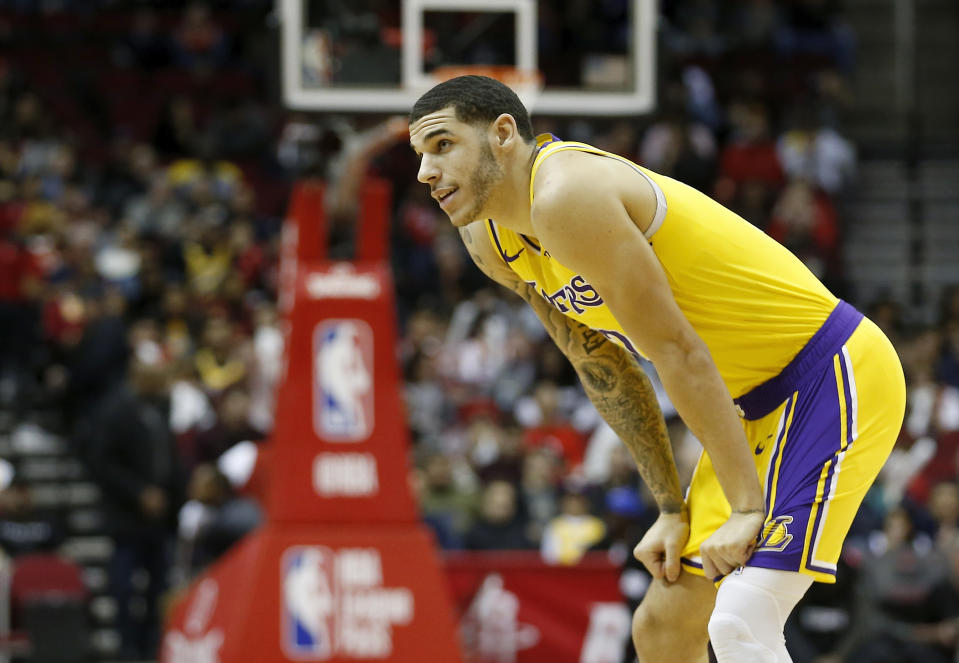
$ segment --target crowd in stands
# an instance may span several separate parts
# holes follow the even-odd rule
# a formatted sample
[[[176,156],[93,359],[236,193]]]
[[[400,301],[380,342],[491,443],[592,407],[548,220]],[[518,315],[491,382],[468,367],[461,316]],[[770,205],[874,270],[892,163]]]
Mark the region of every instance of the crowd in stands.
[[[216,462],[238,442],[268,440],[283,345],[276,308],[279,231],[290,182],[302,176],[327,179],[333,255],[347,257],[363,172],[393,184],[392,257],[396,281],[412,479],[424,517],[443,549],[536,549],[551,563],[573,564],[589,550],[609,550],[622,565],[657,512],[625,448],[589,403],[572,370],[525,304],[488,281],[473,267],[455,231],[416,178],[416,159],[405,143],[405,120],[364,116],[314,116],[285,111],[278,102],[263,28],[273,3],[172,3],[162,11],[147,3],[108,3],[93,12],[83,3],[0,3],[0,404],[22,423],[43,407],[62,413],[60,429],[101,489],[116,550],[110,574],[124,656],[143,659],[155,653],[160,596],[190,578],[263,519],[257,504],[235,490]],[[708,193],[793,250],[833,290],[866,310],[896,343],[906,371],[910,404],[900,442],[857,518],[844,552],[838,586],[817,585],[797,610],[788,635],[796,663],[950,662],[959,644],[959,286],[946,296],[936,325],[917,326],[899,301],[860,302],[842,273],[842,203],[855,181],[856,149],[842,133],[855,67],[854,40],[834,0],[663,0],[659,106],[654,116],[604,120],[534,117],[535,129],[606,148]],[[27,492],[10,464],[0,469],[0,547],[9,555],[54,547],[63,539],[63,523],[31,508]],[[561,51],[616,42],[615,22],[602,23],[583,2],[544,3],[545,16],[565,27],[547,47]],[[658,388],[682,480],[687,483],[701,449]],[[129,608],[133,568],[148,569],[147,611],[134,614]],[[615,18],[627,2],[596,2]],[[375,16],[380,2],[354,3]],[[633,603],[645,588],[634,582]]]

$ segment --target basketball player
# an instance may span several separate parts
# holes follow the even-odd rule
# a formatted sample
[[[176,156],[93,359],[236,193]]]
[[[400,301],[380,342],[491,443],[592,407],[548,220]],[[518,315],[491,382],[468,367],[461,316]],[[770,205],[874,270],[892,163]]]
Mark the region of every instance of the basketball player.
[[[410,118],[411,146],[421,158],[418,176],[457,228],[479,269],[529,302],[574,367],[594,405],[629,448],[660,509],[660,516],[633,552],[655,578],[633,621],[633,636],[641,663],[701,663],[710,640],[720,663],[784,663],[790,660],[782,638],[785,619],[813,581],[833,582],[842,543],[860,503],[890,451],[900,429],[906,394],[897,353],[876,325],[830,293],[791,253],[740,217],[690,187],[591,146],[546,135],[534,138],[527,110],[507,86],[486,77],[464,76],[437,85],[415,103]],[[633,358],[641,355],[653,361],[674,406],[705,448],[684,500],[663,419],[649,382]]]

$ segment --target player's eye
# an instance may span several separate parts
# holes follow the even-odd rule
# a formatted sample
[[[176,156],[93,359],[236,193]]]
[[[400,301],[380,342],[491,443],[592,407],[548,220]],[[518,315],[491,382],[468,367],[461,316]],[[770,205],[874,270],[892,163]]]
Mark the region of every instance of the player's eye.
[[[445,139],[441,139],[437,144],[437,149],[441,151],[443,150],[447,147],[452,144],[450,140]]]

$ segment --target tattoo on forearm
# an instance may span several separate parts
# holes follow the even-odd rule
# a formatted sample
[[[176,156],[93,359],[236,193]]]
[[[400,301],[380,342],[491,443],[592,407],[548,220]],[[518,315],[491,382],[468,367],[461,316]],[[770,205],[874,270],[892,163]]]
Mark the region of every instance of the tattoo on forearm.
[[[678,513],[683,509],[684,503],[666,425],[648,377],[629,355],[616,345],[609,352],[578,362],[576,368],[588,395],[600,414],[626,444],[638,467],[640,472],[663,512]]]
[[[590,328],[584,328],[583,333],[583,349],[588,355],[599,348],[608,341],[604,335]]]
[[[511,288],[532,306],[557,345],[571,360],[589,397],[599,413],[625,443],[636,463],[641,475],[653,494],[663,513],[680,513],[685,506],[665,422],[649,379],[629,353],[607,339],[600,333],[581,324],[560,313],[522,281],[517,279]]]
[[[616,377],[611,367],[602,362],[596,361],[584,361],[577,368],[583,384],[588,392],[599,393],[607,393],[614,389],[616,382]]]
[[[590,399],[600,414],[625,443],[636,463],[641,474],[663,513],[680,513],[684,508],[684,502],[665,422],[648,378],[630,354],[598,332],[568,317],[557,310],[538,294],[511,269],[497,260],[494,265],[484,261],[473,246],[474,238],[469,227],[460,227],[460,232],[473,260],[488,276],[516,293],[534,309],[548,333],[559,348],[572,362]]]

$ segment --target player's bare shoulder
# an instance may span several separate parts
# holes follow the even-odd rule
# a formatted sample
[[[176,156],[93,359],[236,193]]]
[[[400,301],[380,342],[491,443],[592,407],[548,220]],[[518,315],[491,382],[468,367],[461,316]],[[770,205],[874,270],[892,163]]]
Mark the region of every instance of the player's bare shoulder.
[[[609,156],[577,150],[565,150],[552,155],[542,162],[533,183],[533,216],[555,213],[559,209],[568,209],[574,203],[589,205],[591,200],[598,209],[604,209],[612,200],[620,203],[634,223],[644,232],[654,217],[657,204],[656,194],[649,182],[632,164]]]
[[[533,202],[542,201],[562,200],[566,195],[580,196],[589,194],[593,189],[594,179],[601,188],[607,179],[604,172],[606,159],[596,155],[577,150],[562,150],[541,161],[533,182]]]

